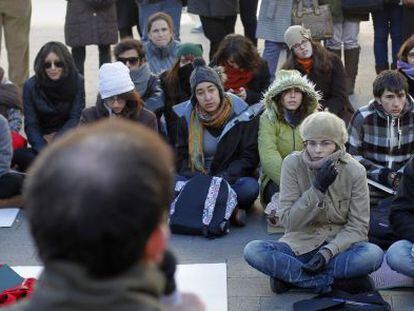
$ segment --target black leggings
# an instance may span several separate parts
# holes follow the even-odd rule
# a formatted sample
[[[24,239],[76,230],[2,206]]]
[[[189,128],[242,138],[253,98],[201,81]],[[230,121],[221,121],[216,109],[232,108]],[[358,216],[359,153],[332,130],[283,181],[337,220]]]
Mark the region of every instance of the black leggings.
[[[74,59],[75,64],[79,72],[83,75],[84,75],[84,64],[86,56],[86,47],[84,46],[80,46],[76,47],[72,47],[72,55]],[[110,45],[98,45],[99,55],[99,68],[102,64],[111,62]]]
[[[15,173],[6,173],[0,177],[0,199],[5,199],[21,193],[24,177],[23,175]]]
[[[21,149],[16,149],[13,154],[13,157],[12,162],[13,166],[17,166],[17,169],[22,172],[26,172],[36,157],[37,154],[33,149],[29,148],[19,148]]]

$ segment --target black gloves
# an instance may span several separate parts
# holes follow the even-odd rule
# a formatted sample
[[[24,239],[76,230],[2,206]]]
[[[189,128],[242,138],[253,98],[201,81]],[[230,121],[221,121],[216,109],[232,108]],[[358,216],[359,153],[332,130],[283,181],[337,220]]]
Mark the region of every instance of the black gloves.
[[[338,173],[332,161],[333,160],[327,160],[321,167],[321,168],[317,170],[314,181],[313,182],[314,187],[321,191],[323,193],[325,193],[328,188],[335,180],[338,174]]]
[[[307,263],[302,266],[302,270],[310,274],[316,274],[323,270],[333,256],[332,252],[328,248],[322,247]]]

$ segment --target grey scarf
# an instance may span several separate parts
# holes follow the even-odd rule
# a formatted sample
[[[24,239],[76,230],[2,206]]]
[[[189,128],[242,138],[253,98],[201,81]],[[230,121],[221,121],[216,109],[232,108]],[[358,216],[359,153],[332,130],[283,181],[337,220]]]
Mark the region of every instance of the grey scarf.
[[[131,78],[135,86],[135,89],[139,94],[142,98],[145,95],[150,77],[151,77],[151,73],[150,68],[148,63],[144,63],[137,69],[131,70],[130,73]]]

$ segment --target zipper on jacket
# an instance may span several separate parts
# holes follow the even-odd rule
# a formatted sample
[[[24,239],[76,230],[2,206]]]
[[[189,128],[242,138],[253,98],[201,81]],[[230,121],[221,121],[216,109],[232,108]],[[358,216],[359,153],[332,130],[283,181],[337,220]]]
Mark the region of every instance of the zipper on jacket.
[[[292,132],[293,136],[292,134],[293,138],[293,150],[296,150],[295,141],[295,132],[293,128],[292,127]]]

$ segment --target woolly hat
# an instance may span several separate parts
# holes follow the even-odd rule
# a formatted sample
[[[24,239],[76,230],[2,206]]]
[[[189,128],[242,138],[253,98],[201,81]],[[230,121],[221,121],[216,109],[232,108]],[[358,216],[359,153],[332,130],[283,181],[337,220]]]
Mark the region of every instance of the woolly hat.
[[[180,56],[191,55],[195,57],[202,57],[203,55],[203,49],[201,44],[187,43],[183,43],[185,44],[181,44],[177,51],[176,56],[178,58],[182,57]]]
[[[266,113],[271,120],[275,121],[277,112],[275,108],[274,98],[281,93],[289,89],[296,88],[300,90],[303,94],[309,98],[310,105],[312,105],[311,112],[317,108],[318,102],[322,97],[320,93],[315,90],[315,84],[310,81],[306,76],[302,76],[299,71],[295,70],[284,70],[282,69],[277,72],[276,78],[264,95],[263,101],[266,109]]]
[[[129,70],[127,66],[121,62],[117,62],[113,63],[106,63],[101,66],[99,70],[99,92],[103,100],[112,96],[118,95],[134,90],[134,84],[131,80]]]
[[[192,94],[191,100],[195,104],[196,98],[195,89],[197,85],[203,82],[210,82],[216,85],[219,91],[220,97],[222,100],[224,95],[224,89],[220,77],[216,71],[212,68],[206,66],[204,59],[200,58],[196,58],[193,63],[194,69],[190,76],[190,83]]]
[[[302,123],[300,127],[300,134],[303,141],[315,139],[323,139],[330,140],[334,141],[341,150],[345,150],[345,144],[348,139],[348,135],[345,123],[344,121],[334,114],[327,111],[321,112],[316,112],[308,116]]]
[[[304,40],[312,40],[310,30],[303,27],[299,25],[294,25],[292,26],[291,26],[286,30],[284,36],[285,42],[288,46],[291,50],[295,44],[299,44]]]

